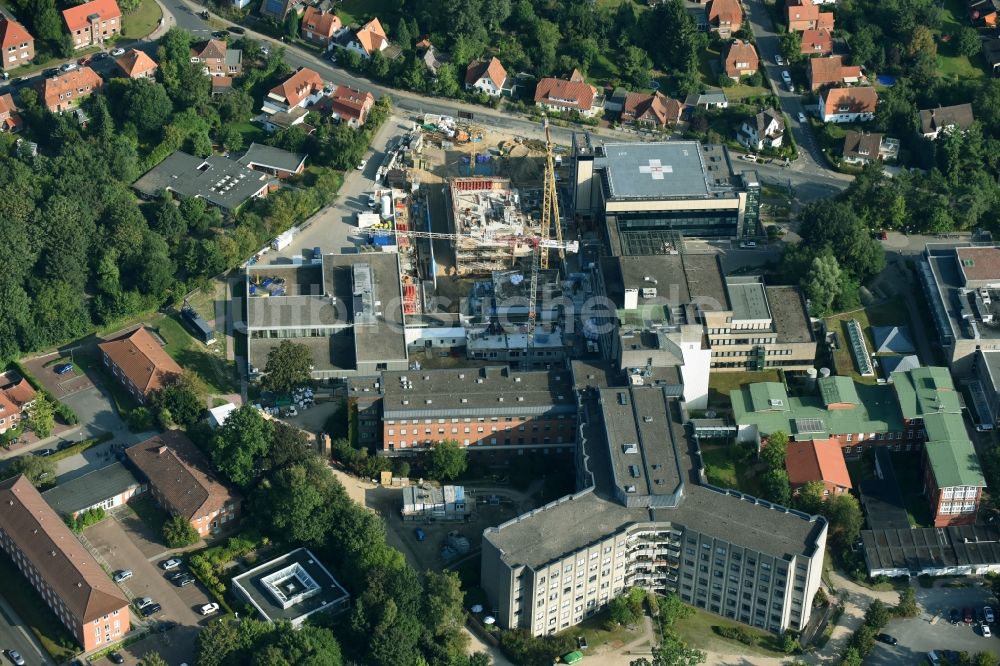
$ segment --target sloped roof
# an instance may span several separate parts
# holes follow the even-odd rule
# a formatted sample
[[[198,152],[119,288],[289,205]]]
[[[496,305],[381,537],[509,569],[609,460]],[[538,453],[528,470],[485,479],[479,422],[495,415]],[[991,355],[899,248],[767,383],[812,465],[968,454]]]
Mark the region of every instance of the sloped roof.
[[[27,30],[21,24],[16,21],[10,20],[0,16],[0,46],[4,49],[14,46],[33,41],[33,38]]]
[[[832,52],[833,44],[832,32],[827,28],[819,28],[817,29],[807,29],[802,32],[800,53],[807,55],[819,53],[826,54]]]
[[[92,91],[100,87],[103,83],[102,78],[89,67],[85,66],[68,72],[62,72],[52,77],[45,79],[43,86],[43,98],[47,107],[54,107],[60,100],[60,96],[69,93],[78,92],[82,89],[88,89]]]
[[[729,46],[724,59],[727,71],[735,70],[737,62],[744,62],[748,63],[750,68],[756,69],[759,64],[759,58],[755,48],[751,43],[741,40],[734,40]]]
[[[830,376],[818,379],[817,383],[821,397],[825,405],[838,404],[845,404],[860,405],[860,399],[855,385],[852,379],[846,376]]]
[[[6,395],[8,399],[20,408],[35,399],[37,394],[34,388],[24,377],[17,382],[9,385],[3,388],[0,392]]]
[[[121,370],[125,375],[144,395],[161,387],[163,379],[170,374],[180,374],[183,370],[166,352],[144,326],[140,327],[116,340],[99,343],[99,347]]]
[[[536,86],[535,99],[536,103],[557,105],[581,111],[589,110],[592,106],[595,93],[593,86],[581,81],[571,81],[553,78],[542,78]]]
[[[144,52],[137,49],[131,49],[116,60],[116,64],[123,70],[128,77],[132,78],[136,78],[158,67],[157,63],[148,55]]]
[[[883,137],[882,133],[860,132],[853,130],[846,130],[842,153],[844,157],[869,159],[873,160],[878,159]],[[890,349],[882,349],[876,333],[876,352],[891,352],[896,350]],[[876,328],[891,329],[895,327],[873,327],[873,332]]]
[[[894,372],[906,372],[921,366],[919,359],[916,355],[906,355],[904,356],[884,356],[879,359],[884,377],[889,378]]]
[[[943,412],[927,414],[924,418],[924,426],[927,436],[927,441],[949,441],[954,442],[969,439],[963,418],[961,414]]]
[[[979,460],[972,443],[968,438],[954,441],[928,441],[925,445],[928,461],[936,482],[939,488],[958,486],[977,487],[981,488],[986,486]]]
[[[203,60],[212,59],[224,60],[226,56],[227,46],[226,41],[215,39],[211,39],[202,44],[201,47],[191,47],[192,55]]]
[[[342,117],[353,118],[363,123],[366,111],[374,102],[374,97],[371,92],[359,90],[342,84],[329,96],[323,100],[325,109]]]
[[[833,55],[826,57],[809,59],[810,79],[813,89],[826,85],[842,83],[847,78],[860,78],[862,74],[860,66],[847,66],[843,64],[843,57],[839,55]]]
[[[916,351],[915,347],[911,339],[908,328],[904,326],[880,326],[876,327],[872,327],[872,333],[875,343],[875,352],[898,353],[903,354],[908,353],[912,353]],[[878,144],[875,144],[875,154],[877,157],[878,147],[881,143],[881,135],[878,135]]]
[[[21,475],[0,483],[0,530],[8,536],[63,603],[71,616],[83,624],[120,610],[127,610],[123,621],[127,621],[128,602],[98,563],[66,526],[62,519],[48,504],[25,476]],[[27,584],[8,580],[7,584]]]
[[[771,410],[786,411],[789,409],[787,392],[783,384],[776,382],[761,382],[748,385],[748,391],[751,402],[750,407],[753,411]]]
[[[339,17],[333,11],[325,12],[322,9],[311,5],[306,7],[301,20],[302,29],[315,33],[321,34],[329,38],[336,32],[342,28],[342,23]]]
[[[828,482],[846,488],[853,487],[839,441],[835,439],[818,439],[803,441],[791,441],[787,445],[785,462],[790,484],[794,487],[816,480]]]
[[[102,20],[121,17],[121,12],[115,0],[93,0],[84,4],[69,8],[63,11],[63,17],[70,32],[87,27],[89,23],[89,17],[96,14]]]
[[[974,120],[972,105],[968,103],[950,106],[919,110],[922,133],[930,134],[950,126],[955,126],[961,129],[967,129]]]
[[[712,0],[709,10],[708,15],[709,22],[728,22],[735,25],[741,24],[743,19],[742,9],[738,0]]]
[[[784,128],[784,121],[782,115],[776,110],[768,108],[758,113],[754,117],[754,122],[758,136],[764,136],[767,129],[774,121],[778,126],[777,134],[783,134]]]
[[[465,80],[466,85],[472,85],[485,76],[491,81],[496,88],[500,89],[506,81],[508,76],[506,71],[501,62],[498,58],[493,57],[488,61],[478,60],[473,60],[467,68]]]
[[[823,98],[825,115],[837,114],[840,107],[847,107],[851,113],[874,113],[878,102],[877,93],[873,87],[862,86],[846,88],[832,88],[824,94]]]
[[[171,510],[189,520],[208,515],[223,508],[228,503],[237,503],[240,499],[238,495],[214,478],[208,461],[188,437],[180,431],[168,431],[126,449],[126,456],[147,478]]]
[[[953,382],[947,368],[939,367],[919,367],[909,371],[895,373],[890,377],[903,418],[911,419],[937,413],[959,414],[961,410],[961,403]]]
[[[365,52],[370,55],[377,51],[381,50],[383,43],[388,45],[388,39],[384,30],[380,23],[378,18],[374,18],[355,32],[355,38]]]
[[[642,93],[628,92],[625,96],[623,107],[623,113],[640,119],[650,113],[654,116],[658,124],[663,125],[679,121],[684,107],[682,103],[657,91],[650,95]]]
[[[323,89],[323,80],[317,72],[311,69],[302,67],[286,80],[270,90],[268,95],[282,99],[290,106],[297,106],[303,99],[316,92]]]

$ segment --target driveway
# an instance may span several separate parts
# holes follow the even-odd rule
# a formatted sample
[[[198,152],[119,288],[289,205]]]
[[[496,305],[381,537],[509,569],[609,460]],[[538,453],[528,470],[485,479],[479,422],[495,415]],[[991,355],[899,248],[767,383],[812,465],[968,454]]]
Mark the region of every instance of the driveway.
[[[112,570],[129,569],[133,570],[133,577],[120,585],[128,598],[133,599],[138,597],[149,596],[162,605],[162,610],[153,617],[156,621],[170,620],[186,626],[206,625],[207,619],[202,617],[197,609],[212,599],[197,583],[179,589],[165,578],[165,572],[158,567],[160,556],[151,558],[138,547],[127,530],[120,523],[116,517],[101,522],[85,530],[84,535],[98,555]]]
[[[23,656],[28,663],[41,663],[47,666],[52,663],[50,656],[44,651],[28,627],[4,598],[0,595],[0,650],[16,650]],[[5,663],[9,663],[9,659],[4,658]]]

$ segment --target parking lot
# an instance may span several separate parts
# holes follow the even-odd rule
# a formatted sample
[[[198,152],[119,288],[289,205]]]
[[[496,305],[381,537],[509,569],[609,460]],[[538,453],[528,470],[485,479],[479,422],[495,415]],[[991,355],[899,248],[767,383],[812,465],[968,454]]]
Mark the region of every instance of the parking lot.
[[[68,396],[93,387],[93,381],[76,365],[68,372],[62,375],[56,374],[54,369],[58,364],[53,362],[64,358],[69,362],[69,356],[57,352],[24,360],[23,364],[28,370],[56,399],[61,400]]]
[[[924,612],[919,617],[893,620],[884,631],[899,640],[898,646],[891,646],[878,643],[865,663],[880,666],[903,664],[918,664],[925,660],[926,653],[931,650],[950,650],[971,652],[989,651],[1000,655],[1000,640],[995,633],[991,638],[985,638],[979,628],[962,622],[956,625],[949,623],[948,614],[953,607],[961,612],[964,608],[982,609],[985,605],[996,604],[990,590],[978,584],[971,587],[937,587],[930,589],[916,587],[917,600]]]
[[[121,584],[121,588],[130,599],[148,596],[161,605],[163,609],[152,618],[156,621],[173,621],[185,626],[203,625],[208,621],[197,611],[201,606],[211,601],[209,595],[196,583],[180,588],[168,581],[163,570],[158,566],[161,561],[169,558],[170,553],[166,551],[151,556],[140,548],[132,534],[116,519],[109,519],[87,529],[84,534],[91,545],[112,570],[131,569],[133,577]]]

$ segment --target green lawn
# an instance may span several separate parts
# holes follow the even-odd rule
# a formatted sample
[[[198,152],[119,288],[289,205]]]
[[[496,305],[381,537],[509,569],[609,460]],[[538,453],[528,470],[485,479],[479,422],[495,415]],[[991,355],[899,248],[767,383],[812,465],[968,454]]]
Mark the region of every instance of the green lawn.
[[[611,630],[608,629],[608,611],[604,610],[585,620],[578,625],[559,633],[563,635],[575,636],[584,636],[587,641],[589,650],[594,650],[601,646],[607,645],[617,649],[637,639],[641,634],[641,630],[632,631],[625,627],[617,627]]]
[[[143,0],[141,4],[132,12],[125,13],[122,19],[122,37],[128,39],[141,39],[153,32],[157,27],[162,16],[161,10],[155,0]]]
[[[769,93],[768,87],[760,86],[754,86],[741,84],[737,84],[723,89],[728,100],[737,101],[753,97],[758,97]]]
[[[701,76],[703,84],[714,87],[718,85],[718,76],[713,68],[713,63],[719,63],[721,56],[720,52],[707,48],[699,53],[698,71]]]
[[[386,31],[391,32],[396,26],[400,4],[397,0],[343,0],[336,12],[346,26],[358,25],[366,18],[377,16]]]
[[[776,637],[770,634],[698,609],[693,609],[694,613],[690,616],[676,621],[672,627],[681,638],[691,647],[725,655],[744,655],[770,657],[784,657],[784,654],[776,650]],[[714,631],[712,627],[729,627],[742,629],[758,637],[759,641],[757,645],[751,646],[722,637]]]
[[[973,63],[967,56],[961,55],[944,55],[939,52],[937,59],[937,67],[939,75],[946,78],[980,78],[985,75],[982,66]],[[982,59],[978,54],[974,59],[978,62]],[[940,47],[942,51],[946,45],[942,44]]]
[[[861,377],[858,373],[847,340],[846,321],[854,319],[861,325],[864,337],[870,353],[875,349],[871,330],[871,326],[888,326],[892,325],[911,326],[907,309],[901,297],[896,297],[887,301],[866,308],[831,316],[826,319],[827,330],[836,331],[840,339],[840,349],[834,352],[838,369],[841,374],[849,374],[857,382],[872,384],[877,382],[876,377]]]
[[[761,496],[760,483],[754,472],[747,467],[739,464],[740,450],[736,444],[702,444],[700,448],[708,482],[719,487],[735,489],[756,496]]]
[[[224,347],[218,344],[219,350],[212,349],[193,338],[176,315],[157,314],[150,320],[150,328],[154,329],[166,343],[165,350],[182,367],[193,371],[207,384],[210,391],[221,394],[239,391],[234,364],[227,362],[224,357]]]
[[[78,652],[79,648],[73,637],[41,597],[22,575],[13,562],[5,553],[0,552],[0,576],[5,582],[2,588],[2,594],[49,654],[58,662],[66,661]]]
[[[263,142],[268,136],[266,132],[259,126],[247,121],[248,122],[232,123],[231,125],[240,132],[243,138],[245,148],[254,142]]]

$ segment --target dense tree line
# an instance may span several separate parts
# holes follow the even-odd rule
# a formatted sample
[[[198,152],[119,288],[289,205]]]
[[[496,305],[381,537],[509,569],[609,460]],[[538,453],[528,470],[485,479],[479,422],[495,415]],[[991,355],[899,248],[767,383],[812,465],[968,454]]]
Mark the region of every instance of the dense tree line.
[[[273,236],[330,201],[342,177],[331,168],[312,168],[295,188],[285,188],[262,200],[251,202],[234,214],[224,214],[201,199],[175,200],[167,194],[151,202],[140,202],[130,186],[140,175],[179,148],[203,157],[217,150],[237,150],[246,146],[233,125],[249,121],[256,98],[288,73],[278,47],[266,58],[251,40],[241,42],[247,67],[230,94],[211,97],[209,79],[190,58],[191,35],[173,28],[160,41],[158,81],[113,79],[83,104],[90,121],[82,127],[73,115],[55,115],[44,109],[35,90],[24,89],[19,105],[25,120],[25,137],[39,144],[35,158],[9,135],[0,136],[0,241],[5,249],[6,291],[0,306],[0,361],[85,335],[96,326],[107,326],[155,308],[244,260]],[[332,139],[307,149],[318,151],[311,163],[348,168],[337,156],[346,139]],[[341,137],[341,132],[320,128],[331,137]],[[361,133],[353,139],[359,144],[371,137]]]
[[[670,74],[672,93],[685,94],[697,89],[697,50],[705,46],[707,37],[700,33],[681,0],[667,0],[648,10],[639,9],[632,1],[614,5],[586,2],[559,3],[537,0],[401,0],[398,21],[392,25],[381,15],[390,40],[403,50],[403,56],[391,62],[378,53],[367,63],[349,51],[337,56],[342,64],[352,69],[365,69],[372,77],[415,91],[453,97],[462,95],[465,67],[474,59],[498,56],[510,76],[523,72],[535,77],[564,76],[575,68],[588,75],[606,79],[611,85],[624,84],[634,87],[648,87],[652,66]],[[434,75],[429,72],[414,47],[417,40],[427,35],[438,50],[449,54],[449,60]]]
[[[355,600],[349,617],[331,627],[346,656],[359,663],[389,666],[413,664],[466,665],[463,598],[457,576],[453,573],[417,572],[409,567],[401,553],[387,545],[384,519],[354,502],[299,431],[284,424],[267,421],[253,406],[242,406],[213,434],[201,425],[192,430],[192,435],[207,451],[218,471],[246,494],[253,527],[278,545],[308,545],[333,566]],[[259,651],[253,639],[238,638],[243,629],[239,623],[231,622],[232,627],[214,628],[199,639],[199,662],[204,666],[240,664]],[[293,664],[341,663],[337,661],[289,660]]]

